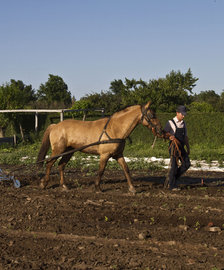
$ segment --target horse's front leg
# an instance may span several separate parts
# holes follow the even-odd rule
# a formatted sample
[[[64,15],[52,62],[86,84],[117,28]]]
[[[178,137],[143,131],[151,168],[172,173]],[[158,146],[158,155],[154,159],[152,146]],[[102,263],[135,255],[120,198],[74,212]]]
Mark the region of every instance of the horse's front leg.
[[[119,164],[122,168],[123,170],[128,183],[129,189],[130,192],[132,193],[136,193],[136,191],[132,183],[132,179],[130,175],[129,169],[127,163],[126,164],[125,160],[123,156],[117,156],[119,157],[115,157],[115,158]]]
[[[100,192],[102,191],[100,187],[100,185],[101,179],[105,169],[107,163],[109,158],[109,156],[107,156],[101,155],[100,158],[99,168],[98,172],[98,176],[95,181],[95,188],[96,192]]]

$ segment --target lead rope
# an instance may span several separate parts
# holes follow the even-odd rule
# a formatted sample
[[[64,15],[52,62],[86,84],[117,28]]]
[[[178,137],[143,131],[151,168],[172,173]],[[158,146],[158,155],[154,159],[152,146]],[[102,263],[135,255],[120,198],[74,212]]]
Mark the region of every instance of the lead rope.
[[[179,157],[180,158],[182,162],[183,160],[183,156],[182,158],[180,147],[179,149],[180,143],[175,137],[171,142],[169,148],[170,151],[171,149],[170,160],[167,173],[166,178],[164,184],[164,189],[167,189],[169,185],[169,173],[170,171],[173,158],[175,157],[176,159],[177,165],[179,161]]]
[[[157,134],[154,139],[153,143],[151,147],[153,149],[155,145],[157,138]]]
[[[171,141],[171,143],[169,147],[169,151],[171,148],[171,155],[172,153],[175,158],[176,156],[176,161],[178,164],[179,158],[180,158],[183,163],[183,160],[180,148],[178,147],[181,145],[179,141],[175,138]]]

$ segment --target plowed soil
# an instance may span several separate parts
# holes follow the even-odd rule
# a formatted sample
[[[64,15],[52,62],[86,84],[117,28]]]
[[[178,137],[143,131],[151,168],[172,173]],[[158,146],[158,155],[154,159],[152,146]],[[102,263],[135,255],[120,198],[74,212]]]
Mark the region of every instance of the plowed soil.
[[[59,176],[56,170],[51,174],[51,180],[47,189],[42,191],[39,187],[40,176],[31,166],[15,172],[15,177],[21,181],[21,188],[15,188],[12,181],[0,181],[1,198],[0,245],[0,269],[118,269],[202,269],[219,270],[224,269],[224,173],[204,172],[188,172],[182,177],[180,182],[181,190],[176,192],[163,189],[166,172],[132,171],[133,181],[137,191],[136,195],[129,194],[126,181],[122,171],[106,171],[101,186],[104,192],[95,194],[94,187],[94,175],[72,169],[67,169],[65,177],[69,190],[65,191],[59,188]],[[5,172],[15,169],[1,164],[0,168]]]

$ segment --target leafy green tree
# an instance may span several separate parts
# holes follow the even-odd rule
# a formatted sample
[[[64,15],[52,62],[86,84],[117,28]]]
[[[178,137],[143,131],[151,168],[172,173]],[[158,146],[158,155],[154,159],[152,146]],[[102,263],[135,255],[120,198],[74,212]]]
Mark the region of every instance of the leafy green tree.
[[[88,99],[91,105],[90,106],[104,107],[107,113],[111,114],[128,106],[136,104],[143,104],[150,100],[153,102],[152,108],[162,111],[170,112],[175,111],[177,105],[182,104],[186,105],[190,103],[191,99],[189,95],[192,91],[198,78],[194,78],[190,69],[183,75],[179,70],[178,72],[172,71],[164,78],[160,78],[157,80],[150,80],[148,83],[142,80],[129,79],[125,78],[124,83],[121,79],[112,81],[110,85],[109,91],[105,92],[101,92],[101,94],[94,94],[84,97],[85,100]]]
[[[91,110],[91,114],[94,114],[92,110],[96,109],[100,109],[104,108],[105,109],[107,114],[111,114],[112,112],[116,111],[116,108],[117,104],[115,100],[115,95],[114,95],[109,92],[102,92],[100,93],[96,93],[89,95],[87,95],[74,103],[72,107],[72,109],[78,110],[82,109]],[[81,116],[84,114],[81,112],[76,112],[72,114],[75,116]]]
[[[82,117],[83,115],[83,111],[81,110],[86,110],[86,114],[88,111],[89,110],[91,110],[99,108],[100,104],[100,94],[96,94],[98,93],[95,94],[81,98],[80,100],[75,102],[71,108],[72,109],[77,111],[72,113],[73,116],[76,117]],[[97,103],[97,108],[96,106]]]
[[[57,107],[62,106],[67,108],[71,106],[72,101],[71,94],[68,90],[68,87],[61,77],[55,75],[49,74],[49,76],[48,80],[45,84],[41,84],[39,89],[37,92],[38,101],[44,106],[49,108],[53,108]]]
[[[214,109],[212,105],[208,103],[204,102],[195,102],[197,101],[193,102],[189,105],[189,110],[192,112],[214,112]]]
[[[154,102],[156,102],[156,106],[159,111],[163,111],[170,112],[175,111],[177,105],[183,104],[188,105],[190,100],[189,97],[189,93],[192,93],[192,89],[196,86],[195,82],[199,79],[193,77],[191,70],[189,69],[184,75],[179,70],[178,72],[172,71],[164,78],[160,78],[157,80],[153,80],[149,82],[149,89],[151,89],[151,97]]]
[[[218,105],[220,101],[220,96],[217,94],[216,94],[214,90],[210,90],[206,91],[202,91],[198,94],[195,95],[193,99],[195,100],[193,101],[200,102],[205,102],[211,105],[212,106],[214,111],[217,111],[218,109]]]
[[[0,108],[3,109],[21,109],[29,107],[30,103],[35,101],[36,99],[35,93],[31,85],[26,86],[21,80],[16,81],[12,79],[10,82],[5,84],[0,87]]]
[[[26,86],[23,82],[19,80],[17,81],[12,79],[10,82],[5,84],[0,87],[0,107],[2,110],[6,110],[19,109],[29,108],[36,99],[36,96],[34,90],[33,90],[31,85]],[[12,125],[12,129],[16,130],[16,126],[19,126],[19,128],[22,135],[22,124],[25,120],[24,116],[20,114],[7,113],[9,114],[0,114],[0,124],[1,128],[8,127]]]
[[[219,105],[219,111],[224,112],[224,90],[223,90],[220,96]]]
[[[189,92],[191,93],[196,84],[194,83],[199,79],[194,77],[190,69],[183,75],[179,70],[178,72],[172,71],[164,78],[160,78],[156,80],[151,80],[147,83],[141,80],[138,81],[134,80],[130,80],[126,79],[124,83],[116,81],[116,85],[111,83],[112,86],[116,86],[114,93],[118,93],[119,92],[121,97],[120,100],[122,100],[121,104],[126,106],[136,104],[142,104],[149,100],[153,101],[153,105],[154,109],[158,109],[160,111],[165,111],[169,112],[174,111],[179,104],[189,104],[190,100]],[[120,86],[120,93],[118,90]]]

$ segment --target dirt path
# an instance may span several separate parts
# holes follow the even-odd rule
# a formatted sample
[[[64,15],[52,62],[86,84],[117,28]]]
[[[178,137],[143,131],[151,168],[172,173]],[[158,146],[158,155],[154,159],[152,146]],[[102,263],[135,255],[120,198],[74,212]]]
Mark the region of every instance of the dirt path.
[[[224,173],[191,172],[181,179],[182,191],[174,192],[162,189],[166,171],[153,173],[146,172],[131,172],[138,192],[135,196],[127,193],[127,184],[121,171],[106,171],[102,186],[104,193],[94,193],[93,188],[94,176],[88,176],[84,173],[68,169],[66,175],[66,181],[69,187],[69,191],[65,192],[58,188],[58,173],[52,174],[51,181],[48,189],[40,190],[38,186],[39,176],[30,167],[23,171],[19,171],[15,176],[21,181],[22,187],[16,190],[12,183],[0,182],[1,200],[0,244],[1,250],[0,269],[128,269],[220,269],[224,269]],[[200,185],[203,178],[204,185]],[[6,170],[6,166],[0,166]]]

